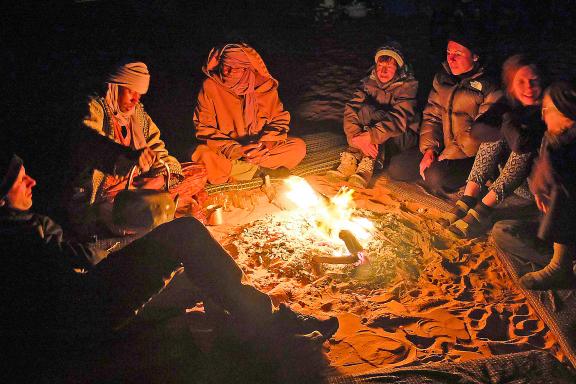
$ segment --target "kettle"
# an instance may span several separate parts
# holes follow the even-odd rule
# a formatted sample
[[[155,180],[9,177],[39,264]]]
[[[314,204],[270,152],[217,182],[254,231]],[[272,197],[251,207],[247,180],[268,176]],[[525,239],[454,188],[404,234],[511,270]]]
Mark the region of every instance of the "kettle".
[[[129,189],[132,184],[134,174],[138,166],[136,165],[131,169],[128,182],[125,189],[119,192],[115,197],[112,212],[112,217],[115,225],[124,229],[137,232],[147,231],[173,219],[178,203],[179,196],[178,195],[173,199],[168,191],[170,180],[170,170],[167,163],[161,162],[166,168],[167,172],[166,184],[165,187],[166,191],[162,191],[147,189]]]

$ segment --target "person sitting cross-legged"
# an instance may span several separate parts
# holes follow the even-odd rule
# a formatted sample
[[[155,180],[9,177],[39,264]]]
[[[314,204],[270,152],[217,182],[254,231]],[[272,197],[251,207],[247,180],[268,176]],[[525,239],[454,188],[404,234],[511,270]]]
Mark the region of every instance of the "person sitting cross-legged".
[[[103,93],[89,97],[85,114],[78,130],[74,132],[73,153],[76,176],[72,182],[67,203],[68,215],[75,231],[80,235],[123,234],[125,230],[116,226],[112,217],[112,209],[116,195],[127,187],[131,168],[134,164],[127,158],[140,151],[137,172],[129,188],[134,189],[164,190],[168,181],[168,192],[179,199],[177,217],[192,213],[199,218],[203,218],[201,205],[207,196],[203,189],[206,182],[206,171],[201,164],[186,163],[182,164],[174,157],[169,154],[158,127],[144,109],[141,98],[149,90],[150,76],[147,65],[141,62],[130,62],[118,66],[108,75]],[[105,141],[116,144],[115,146],[107,145]]]
[[[206,76],[198,96],[193,118],[196,131],[196,137],[201,143],[192,153],[192,161],[204,164],[207,170],[208,182],[212,184],[249,180],[259,173],[264,173],[276,177],[287,177],[306,155],[306,145],[302,139],[289,136],[290,113],[285,110],[278,93],[278,81],[271,76],[263,60],[255,49],[244,43],[224,45],[211,50],[203,70]]]

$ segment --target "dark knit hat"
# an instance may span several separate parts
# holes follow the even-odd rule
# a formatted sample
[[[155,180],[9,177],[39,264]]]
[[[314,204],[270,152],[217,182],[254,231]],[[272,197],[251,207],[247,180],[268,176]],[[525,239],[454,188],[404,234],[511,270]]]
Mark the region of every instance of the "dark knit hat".
[[[576,122],[576,79],[569,81],[558,81],[552,84],[548,89],[548,93],[554,105],[563,115]]]
[[[478,34],[474,28],[466,28],[468,29],[460,28],[453,28],[448,35],[448,41],[453,41],[465,47],[475,54],[479,55],[482,50],[481,45],[480,39]]]
[[[16,180],[20,171],[21,167],[23,163],[22,159],[15,154],[2,153],[0,156],[0,199],[5,197],[8,192]]]

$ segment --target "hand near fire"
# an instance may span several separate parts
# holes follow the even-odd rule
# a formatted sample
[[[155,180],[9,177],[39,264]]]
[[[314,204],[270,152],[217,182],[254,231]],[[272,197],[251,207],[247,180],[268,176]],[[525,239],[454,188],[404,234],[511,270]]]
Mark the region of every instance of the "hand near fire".
[[[362,151],[363,155],[375,159],[378,154],[378,145],[371,143],[371,137],[368,131],[362,133],[352,137],[351,142],[351,146],[358,149]]]
[[[268,158],[270,154],[267,142],[260,142],[246,145],[242,147],[243,151],[242,159],[250,163],[258,165]]]
[[[428,168],[437,160],[435,152],[431,149],[430,149],[425,152],[425,153],[421,161],[419,166],[420,174],[423,180],[425,180],[425,170]]]
[[[534,194],[536,204],[538,209],[545,214],[548,211],[550,200],[548,196],[541,194]]]

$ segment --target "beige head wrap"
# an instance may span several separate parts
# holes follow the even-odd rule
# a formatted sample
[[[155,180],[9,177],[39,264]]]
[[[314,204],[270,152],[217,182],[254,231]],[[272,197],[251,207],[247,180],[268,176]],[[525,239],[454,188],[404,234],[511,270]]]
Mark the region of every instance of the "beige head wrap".
[[[118,87],[121,86],[125,87],[140,94],[145,94],[149,86],[150,76],[146,64],[139,62],[134,62],[121,66],[113,73],[108,78],[108,88],[105,99],[108,106],[112,112],[119,125],[131,130],[132,135],[132,145],[137,149],[145,146],[145,140],[142,132],[138,129],[133,129],[131,119],[135,110],[134,108],[127,112],[122,112],[118,104]]]
[[[133,63],[129,63],[119,67],[116,71],[110,75],[107,82],[110,83],[126,87],[140,94],[146,94],[148,90],[150,80],[150,76],[146,64],[139,62],[135,62]]]

